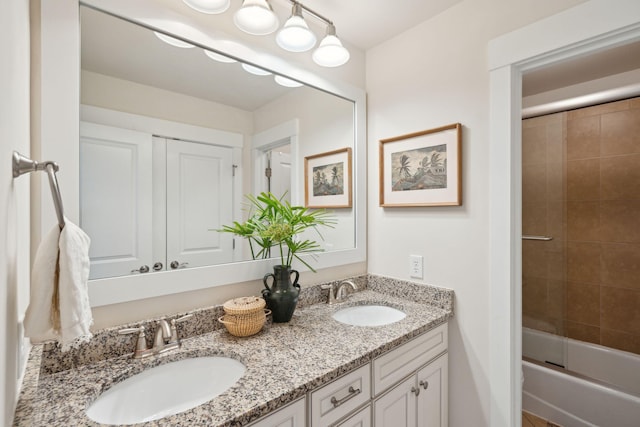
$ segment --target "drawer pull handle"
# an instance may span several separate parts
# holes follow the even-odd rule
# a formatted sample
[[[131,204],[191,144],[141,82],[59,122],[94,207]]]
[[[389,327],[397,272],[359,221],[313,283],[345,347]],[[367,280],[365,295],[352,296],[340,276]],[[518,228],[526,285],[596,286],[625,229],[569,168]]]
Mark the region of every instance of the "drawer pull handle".
[[[429,385],[428,381],[425,380],[421,380],[419,383],[420,387],[421,386],[426,390],[427,390]]]
[[[349,394],[341,399],[337,400],[335,396],[332,397],[330,401],[333,405],[335,409],[336,408],[340,406],[349,400],[361,393],[361,388],[355,389],[354,390],[353,386],[350,386],[348,390]]]
[[[420,392],[420,388],[412,387],[411,390],[411,392],[415,393],[416,396],[419,396]]]

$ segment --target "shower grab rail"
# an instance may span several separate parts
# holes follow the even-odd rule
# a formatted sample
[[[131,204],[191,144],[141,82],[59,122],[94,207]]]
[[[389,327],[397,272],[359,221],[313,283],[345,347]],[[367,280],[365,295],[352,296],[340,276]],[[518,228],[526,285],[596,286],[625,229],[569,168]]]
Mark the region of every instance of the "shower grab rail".
[[[523,235],[522,238],[522,240],[528,240],[545,241],[549,241],[553,240],[553,237],[549,236],[528,235]]]
[[[14,150],[12,158],[13,162],[13,177],[15,178],[27,173],[38,171],[45,171],[48,176],[59,227],[60,229],[64,228],[65,224],[63,207],[61,195],[56,175],[56,173],[59,169],[58,164],[52,161],[37,162],[15,151]]]

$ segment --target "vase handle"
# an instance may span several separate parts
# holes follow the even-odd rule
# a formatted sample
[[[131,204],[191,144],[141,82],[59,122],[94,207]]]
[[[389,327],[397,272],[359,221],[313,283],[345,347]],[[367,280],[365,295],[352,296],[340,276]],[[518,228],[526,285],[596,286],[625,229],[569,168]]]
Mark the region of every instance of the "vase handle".
[[[274,274],[272,273],[267,273],[263,278],[263,283],[266,289],[266,290],[270,292],[271,290],[268,285],[267,282],[267,280],[270,276],[273,280],[272,285],[275,283],[276,279]]]
[[[293,268],[290,272],[290,275],[294,273],[295,273],[295,278],[292,283],[292,286],[297,287],[299,288],[298,281],[299,277],[299,273],[297,270],[293,270]]]

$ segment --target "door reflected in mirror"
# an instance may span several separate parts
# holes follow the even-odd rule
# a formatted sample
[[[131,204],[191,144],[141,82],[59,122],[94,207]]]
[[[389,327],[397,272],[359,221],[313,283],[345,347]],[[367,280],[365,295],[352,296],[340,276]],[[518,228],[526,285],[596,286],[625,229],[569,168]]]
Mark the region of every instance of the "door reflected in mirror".
[[[80,224],[91,237],[91,279],[104,278],[246,261],[252,259],[246,242],[215,231],[224,225],[245,218],[244,194],[271,191],[279,197],[286,193],[292,204],[304,205],[304,157],[347,147],[354,149],[354,102],[311,87],[278,84],[272,74],[262,75],[246,72],[240,63],[213,59],[217,56],[198,47],[182,48],[165,43],[149,29],[89,8],[81,7],[81,126],[80,159]],[[355,225],[354,208],[333,209],[337,222],[336,228],[323,230],[323,248],[327,251],[355,248]]]

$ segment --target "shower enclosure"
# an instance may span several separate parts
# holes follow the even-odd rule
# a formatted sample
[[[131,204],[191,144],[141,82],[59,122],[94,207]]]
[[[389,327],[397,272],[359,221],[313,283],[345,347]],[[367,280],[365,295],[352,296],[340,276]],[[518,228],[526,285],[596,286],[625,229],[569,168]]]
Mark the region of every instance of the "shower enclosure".
[[[523,216],[522,269],[524,387],[523,408],[565,426],[636,425],[640,415],[640,97],[522,120],[522,204]],[[591,412],[604,413],[613,418],[600,419]],[[584,395],[580,394],[582,385],[586,386]],[[608,401],[613,396],[616,403]]]

